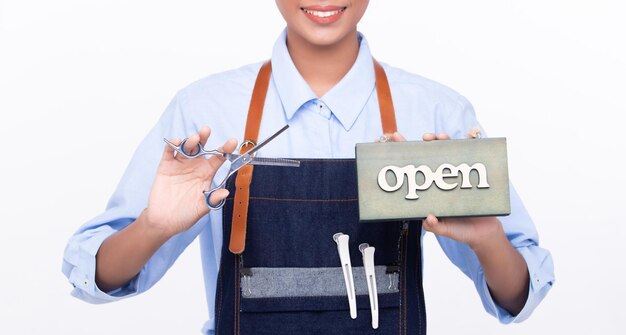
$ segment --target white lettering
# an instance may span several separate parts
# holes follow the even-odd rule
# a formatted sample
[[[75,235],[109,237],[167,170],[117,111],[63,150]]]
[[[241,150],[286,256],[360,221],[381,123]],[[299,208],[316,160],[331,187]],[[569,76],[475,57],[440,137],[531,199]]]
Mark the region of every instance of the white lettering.
[[[462,180],[461,189],[473,188],[469,177],[473,169],[478,175],[478,181],[477,188],[490,188],[487,179],[487,170],[483,163],[476,163],[471,166],[465,163],[455,166],[448,163],[443,163],[433,172],[427,165],[421,165],[417,167],[411,164],[401,168],[396,166],[391,165],[383,167],[379,172],[378,177],[378,184],[381,189],[387,192],[394,192],[398,190],[403,186],[405,177],[407,177],[408,190],[405,199],[414,200],[419,198],[417,191],[421,191],[429,189],[434,182],[439,189],[447,191],[457,188],[459,182],[447,182],[446,179],[452,180],[458,178],[460,172]],[[387,180],[387,173],[391,171],[395,178],[395,185],[390,185]],[[417,184],[417,175],[419,172],[425,178],[422,184]]]
[[[458,177],[458,169],[453,165],[448,163],[444,163],[438,167],[435,173],[436,178],[435,181],[437,187],[443,190],[450,190],[455,188],[458,186],[458,182],[453,183],[451,184],[446,182],[443,178],[454,178]],[[448,173],[445,172],[447,169]]]
[[[463,163],[458,166],[458,169],[461,173],[463,181],[461,188],[472,188],[470,180],[470,174],[471,170],[476,170],[478,174],[479,182],[476,188],[488,188],[491,186],[487,182],[487,174],[486,167],[481,163],[477,163],[471,166],[471,167],[467,164]]]
[[[395,166],[387,166],[380,170],[378,177],[378,183],[381,188],[385,191],[389,192],[393,192],[399,189],[403,185],[404,181],[404,173],[403,169],[401,169]],[[388,184],[386,176],[388,171],[392,171],[396,179],[396,185],[392,186]]]

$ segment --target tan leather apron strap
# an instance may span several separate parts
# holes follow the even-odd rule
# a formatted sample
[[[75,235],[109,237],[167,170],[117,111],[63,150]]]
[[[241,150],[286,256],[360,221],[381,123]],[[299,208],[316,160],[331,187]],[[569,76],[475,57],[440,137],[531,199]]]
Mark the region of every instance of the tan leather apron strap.
[[[236,191],[234,197],[234,203],[229,250],[235,254],[241,254],[245,249],[245,243],[247,227],[247,218],[249,199],[249,190],[252,178],[253,166],[247,165],[238,171],[236,179]],[[244,137],[240,152],[244,153],[251,149],[257,143],[263,109],[271,75],[271,62],[267,61],[260,69],[256,80],[250,103]],[[395,113],[389,85],[384,69],[374,58],[373,60],[375,73],[376,85],[382,124],[383,134],[390,135],[397,131]]]
[[[247,227],[247,218],[249,199],[249,192],[253,171],[253,165],[246,165],[238,171],[235,183],[236,189],[234,200],[231,234],[229,246],[229,250],[235,254],[240,254],[244,251]],[[240,153],[243,154],[255,146],[258,140],[259,129],[268,88],[271,75],[271,62],[267,61],[262,66],[258,74],[252,94],[247,119],[244,137],[244,141],[240,148]]]
[[[375,72],[376,87],[383,131],[383,135],[391,135],[397,131],[397,127],[394,108],[390,89],[386,74],[382,66],[374,58],[373,60]]]

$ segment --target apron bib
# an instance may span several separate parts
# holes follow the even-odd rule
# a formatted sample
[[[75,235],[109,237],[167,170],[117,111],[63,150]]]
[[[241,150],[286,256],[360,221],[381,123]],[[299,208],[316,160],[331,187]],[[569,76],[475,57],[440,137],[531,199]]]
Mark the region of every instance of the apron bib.
[[[426,320],[422,285],[421,221],[375,222],[359,223],[356,166],[355,159],[301,159],[300,168],[265,166],[254,166],[254,179],[250,180],[253,170],[238,172],[237,178],[230,178],[227,187],[234,196],[227,198],[223,210],[223,247],[217,283],[215,313],[216,334],[426,334]],[[341,264],[333,236],[337,231],[349,235],[349,247],[357,300],[357,319],[351,319]],[[362,258],[358,248],[359,243],[367,243],[376,248],[374,259],[378,295],[379,329],[372,329],[369,299]],[[261,68],[253,93],[246,130],[246,140],[256,139],[271,70],[269,61]],[[382,67],[374,60],[378,94],[384,133],[393,133],[395,129],[395,118],[388,84]]]

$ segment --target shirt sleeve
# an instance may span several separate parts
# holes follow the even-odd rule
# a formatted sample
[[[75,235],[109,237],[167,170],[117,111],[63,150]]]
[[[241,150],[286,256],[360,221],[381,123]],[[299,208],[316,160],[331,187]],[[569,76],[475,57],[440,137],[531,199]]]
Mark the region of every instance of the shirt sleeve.
[[[539,246],[539,237],[533,222],[512,184],[510,184],[510,192],[511,212],[509,216],[499,217],[506,235],[511,244],[523,256],[528,268],[530,282],[527,300],[525,305],[518,315],[512,315],[494,302],[488,288],[482,267],[476,255],[467,244],[458,242],[445,237],[437,236],[438,241],[447,257],[466,275],[473,281],[486,311],[497,318],[502,323],[520,322],[527,319],[553,286],[555,279],[553,261],[549,251]],[[475,113],[470,103],[461,98],[459,105],[461,112],[457,110],[447,115],[449,128],[445,130],[454,138],[464,138],[473,129],[478,129],[484,137],[485,133],[475,117]]]
[[[70,238],[65,248],[62,271],[73,286],[72,295],[91,303],[103,303],[117,300],[144,292],[159,280],[184,250],[196,237],[208,221],[208,216],[204,217],[190,229],[171,238],[162,246],[157,251],[141,270],[139,274],[126,285],[111,292],[102,292],[95,283],[96,255],[100,246],[105,239],[133,222],[147,205],[148,197],[164,147],[163,138],[183,138],[192,131],[198,130],[187,128],[181,109],[182,93],[179,93],[170,103],[158,122],[139,145],[114,193],[107,204],[105,211],[80,227]]]

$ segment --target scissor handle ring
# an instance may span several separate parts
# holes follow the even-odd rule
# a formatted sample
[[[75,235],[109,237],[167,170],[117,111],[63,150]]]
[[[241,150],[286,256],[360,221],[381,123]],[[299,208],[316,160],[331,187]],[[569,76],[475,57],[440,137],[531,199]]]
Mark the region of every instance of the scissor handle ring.
[[[222,208],[224,206],[226,199],[222,199],[216,206],[212,206],[210,202],[210,197],[212,193],[213,193],[220,188],[215,188],[215,189],[208,191],[203,191],[203,193],[205,197],[205,201],[208,207],[212,210],[218,210]]]
[[[195,158],[201,155],[203,148],[201,144],[199,143],[197,144],[197,148],[198,150],[196,154],[190,154],[186,152],[184,148],[187,141],[188,141],[188,137],[181,142],[181,143],[179,147],[180,153],[181,153],[187,158]]]

